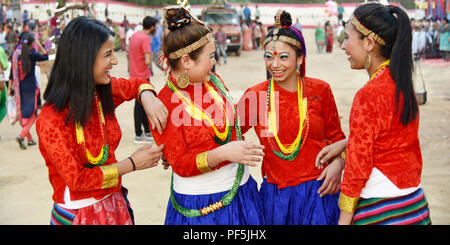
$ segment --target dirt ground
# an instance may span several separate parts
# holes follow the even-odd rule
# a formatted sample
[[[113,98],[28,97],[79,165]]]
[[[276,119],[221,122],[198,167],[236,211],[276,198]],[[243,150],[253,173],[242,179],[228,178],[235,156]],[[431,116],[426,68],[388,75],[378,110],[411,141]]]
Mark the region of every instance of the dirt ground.
[[[450,139],[450,66],[436,66],[422,62],[421,66],[428,93],[426,105],[420,105],[420,140],[423,158],[422,184],[429,202],[433,224],[450,224]],[[48,172],[37,145],[21,151],[14,139],[20,133],[20,125],[11,126],[5,118],[0,127],[0,225],[45,225],[49,224],[52,201],[51,200],[52,190],[48,180]],[[318,53],[315,47],[313,30],[307,28],[304,32],[307,43],[307,51],[306,70],[307,76],[323,79],[331,85],[341,117],[342,128],[348,137],[348,119],[353,98],[357,90],[361,88],[368,79],[367,72],[351,70],[343,52],[335,46],[332,54]],[[129,199],[134,210],[136,225],[159,225],[164,223],[165,211],[169,199],[170,171],[164,170],[160,165],[154,168],[131,173],[123,177],[123,183],[129,190]],[[262,50],[243,51],[239,58],[231,54],[228,58],[228,65],[217,66],[217,70],[232,91],[235,101],[249,87],[265,80],[265,71]],[[115,111],[122,130],[122,140],[116,152],[117,159],[121,160],[129,156],[140,146],[134,144],[133,108],[134,102],[126,102]],[[118,52],[119,64],[113,69],[113,76],[128,77],[126,55],[122,52]],[[155,67],[155,76],[150,80],[159,90],[164,85],[164,73]],[[259,167],[250,170],[259,184],[262,180]],[[246,136],[248,140],[259,142],[252,130]],[[42,87],[45,88],[47,81],[46,76],[41,76]],[[37,139],[34,125],[31,134]]]

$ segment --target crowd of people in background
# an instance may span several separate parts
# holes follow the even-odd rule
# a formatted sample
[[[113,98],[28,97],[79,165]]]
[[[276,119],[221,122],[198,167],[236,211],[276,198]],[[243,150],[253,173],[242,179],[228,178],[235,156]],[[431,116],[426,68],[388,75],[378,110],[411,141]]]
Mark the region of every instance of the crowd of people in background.
[[[48,11],[49,17],[48,21],[40,21],[25,9],[20,20],[13,18],[12,10],[4,5],[0,12],[0,47],[11,64],[11,58],[20,41],[21,34],[27,32],[34,36],[35,42],[33,49],[38,53],[43,53],[38,44],[42,46],[47,51],[54,49],[64,28],[75,16],[69,12],[58,14]],[[418,20],[411,19],[413,30],[413,53],[416,57],[425,58],[442,58],[447,62],[450,57],[450,27],[446,18],[442,20],[434,20],[430,17]],[[242,4],[237,8],[242,34],[242,51],[259,50],[263,47],[264,37],[269,30],[260,20],[261,14],[257,5],[251,10],[247,4]],[[333,47],[339,48],[344,40],[344,29],[346,21],[343,17],[344,9],[339,5],[337,24],[328,20],[318,20],[314,33],[317,53],[333,53]],[[134,33],[142,31],[142,23],[130,23],[125,14],[121,23],[114,23],[110,18],[107,6],[104,12],[107,26],[116,34],[114,45],[115,51],[126,52],[129,60],[129,48],[130,40]],[[156,21],[155,30],[148,34],[150,40],[151,60],[148,66],[152,77],[156,68],[163,70],[158,61],[162,46],[165,24],[160,14],[157,10],[154,16]],[[221,26],[213,32],[217,46],[216,57],[217,65],[227,64],[227,34]],[[142,137],[134,143],[145,143],[153,140],[147,131],[146,137]],[[292,25],[302,32],[303,28],[298,17]],[[36,82],[38,89],[40,75],[38,66],[36,73]],[[83,15],[96,18],[88,8]],[[4,87],[8,88],[8,79],[4,80]],[[7,65],[6,71],[11,70],[11,65]],[[41,96],[37,98],[40,107]],[[7,74],[2,77],[8,78]]]
[[[411,19],[412,26],[413,30],[413,37],[412,46],[414,54],[426,59],[431,58],[442,58],[447,62],[450,58],[450,46],[449,42],[450,36],[450,27],[448,23],[448,19],[444,18],[442,21],[438,20],[434,20],[430,18],[418,19],[420,20]]]

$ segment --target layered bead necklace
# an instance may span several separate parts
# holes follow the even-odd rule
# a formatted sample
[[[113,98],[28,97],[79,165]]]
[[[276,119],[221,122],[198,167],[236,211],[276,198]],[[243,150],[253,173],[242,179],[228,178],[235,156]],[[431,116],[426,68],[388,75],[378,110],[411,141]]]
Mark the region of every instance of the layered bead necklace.
[[[266,112],[267,124],[267,128],[269,132],[274,136],[272,137],[268,137],[268,142],[272,152],[282,159],[291,161],[295,159],[298,155],[299,151],[304,144],[306,138],[309,130],[309,118],[307,115],[307,99],[303,97],[303,79],[300,83],[301,78],[298,74],[297,85],[297,92],[299,123],[299,129],[296,138],[292,144],[288,144],[286,145],[281,142],[278,136],[277,121],[277,117],[275,105],[274,81],[273,77],[268,85],[267,94]],[[274,144],[273,139],[275,140],[277,147],[275,147],[275,142]],[[303,137],[302,136],[303,130],[305,133]],[[275,150],[279,149],[280,151]]]
[[[169,77],[167,81],[167,85],[171,91],[175,93],[179,98],[185,106],[185,111],[194,119],[200,121],[206,120],[212,128],[214,130],[215,136],[214,138],[215,142],[221,145],[226,143],[230,140],[231,136],[231,130],[229,120],[227,116],[226,110],[223,109],[225,121],[225,126],[223,132],[219,131],[211,118],[211,116],[202,109],[197,106],[192,102],[190,98],[186,97],[178,88],[173,81],[173,77],[169,74]],[[215,102],[223,108],[225,108],[225,103],[221,97],[217,93],[208,83],[204,83],[206,87],[211,94]]]
[[[79,147],[81,154],[80,154],[83,158],[85,157],[84,161],[89,162],[85,166],[89,168],[92,168],[96,166],[101,166],[105,163],[108,158],[109,147],[107,143],[106,126],[105,119],[101,103],[96,94],[95,101],[97,112],[100,129],[101,132],[103,145],[98,156],[93,156],[91,152],[87,148],[85,144],[85,139],[84,134],[83,127],[80,122],[75,122],[76,135],[77,143]]]
[[[176,85],[175,79],[174,79],[169,72],[169,76],[166,83],[169,89],[178,96],[184,105],[186,110],[193,119],[202,121],[206,119],[214,130],[215,134],[214,140],[220,145],[228,143],[231,137],[231,127],[229,124],[228,117],[226,116],[225,103],[221,97],[217,93],[208,83],[204,83],[214,100],[224,108],[225,119],[226,123],[224,132],[219,132],[215,126],[212,120],[206,112],[204,112],[202,108],[198,108],[193,102],[180,91]],[[216,211],[230,204],[236,195],[241,181],[244,174],[244,170],[245,166],[239,163],[238,166],[235,181],[232,187],[220,200],[201,209],[189,209],[182,206],[175,200],[173,185],[173,174],[172,172],[171,187],[171,197],[170,197],[172,205],[177,212],[187,217],[196,217],[203,216]],[[210,81],[214,86],[232,106],[233,108],[235,126],[237,140],[241,140],[243,139],[240,127],[240,122],[237,110],[233,104],[232,99],[222,82],[214,74],[210,74]]]

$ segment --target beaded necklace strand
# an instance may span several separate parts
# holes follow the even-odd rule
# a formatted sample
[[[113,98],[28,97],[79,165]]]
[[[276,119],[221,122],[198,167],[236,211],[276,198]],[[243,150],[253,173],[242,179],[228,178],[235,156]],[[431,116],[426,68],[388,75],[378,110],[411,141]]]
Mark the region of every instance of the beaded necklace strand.
[[[169,76],[167,81],[167,85],[171,91],[175,93],[179,98],[185,106],[185,111],[194,119],[200,121],[206,120],[213,129],[215,134],[214,138],[217,143],[222,145],[226,143],[230,140],[231,136],[231,130],[229,124],[229,120],[226,113],[224,109],[225,125],[223,133],[218,130],[210,116],[201,108],[197,107],[190,99],[183,94],[171,80]],[[223,99],[219,96],[215,90],[205,83],[206,87],[210,92],[215,102],[223,107],[225,103],[224,103]]]
[[[276,147],[274,145],[272,137],[268,138],[269,145],[272,150],[272,152],[282,159],[291,161],[295,159],[298,155],[299,151],[303,145],[307,136],[309,129],[309,118],[307,115],[307,99],[303,97],[303,79],[301,83],[300,81],[301,77],[298,75],[297,83],[298,83],[297,89],[297,93],[299,122],[299,130],[296,138],[292,144],[285,145],[281,143],[277,133],[277,118],[275,104],[274,79],[272,78],[268,85],[267,94],[267,100],[266,109],[268,125],[268,129],[270,133],[272,133],[278,147],[282,151],[275,151]],[[305,127],[306,129],[304,136],[302,138],[302,134]]]
[[[85,144],[85,139],[84,134],[83,127],[79,121],[75,123],[77,143],[82,150],[81,154],[86,156],[86,158],[89,163],[84,166],[91,168],[98,166],[102,166],[107,160],[109,151],[109,147],[107,143],[107,139],[105,127],[105,119],[101,103],[96,94],[95,101],[97,112],[100,129],[102,137],[103,144],[100,152],[98,156],[93,156],[91,152],[87,148]]]
[[[383,71],[385,67],[389,65],[390,61],[390,59],[388,59],[379,66],[378,67],[375,73],[371,76],[370,80],[372,80],[381,73],[382,69]]]

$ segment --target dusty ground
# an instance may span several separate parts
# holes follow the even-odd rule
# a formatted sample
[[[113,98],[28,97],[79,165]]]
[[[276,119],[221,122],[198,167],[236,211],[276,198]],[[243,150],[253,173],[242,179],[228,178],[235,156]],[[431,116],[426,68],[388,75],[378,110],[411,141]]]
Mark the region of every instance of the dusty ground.
[[[52,190],[48,180],[47,169],[37,146],[21,151],[14,139],[20,133],[20,125],[10,126],[6,118],[0,125],[0,225],[21,225],[25,224],[40,225],[49,224],[52,201],[51,200]],[[440,67],[422,63],[422,68],[428,92],[428,102],[420,107],[420,136],[423,158],[423,173],[422,183],[430,205],[433,224],[450,224],[450,153],[450,112],[450,66]],[[329,82],[332,88],[342,120],[343,131],[348,135],[348,118],[353,96],[368,78],[366,72],[350,70],[345,54],[339,49],[335,48],[332,54],[316,53],[312,30],[305,30],[308,52],[306,70],[308,76],[319,78]],[[170,173],[159,166],[155,168],[136,172],[124,176],[123,184],[129,189],[129,198],[133,207],[137,224],[163,224],[169,195]],[[217,71],[227,83],[236,100],[249,87],[266,79],[262,51],[244,51],[240,57],[230,56],[227,65],[217,67]],[[139,146],[134,144],[133,111],[134,102],[127,102],[120,106],[116,112],[123,133],[122,140],[116,153],[118,160],[126,158]],[[126,59],[124,53],[118,53],[119,61],[113,72],[114,76],[127,77]],[[155,68],[156,73],[152,81],[159,89],[163,86],[164,74]],[[252,168],[252,173],[259,184],[261,180],[259,168]],[[247,138],[258,141],[253,132],[248,132]],[[46,84],[46,77],[42,75],[43,88]],[[35,126],[31,134],[36,138]]]

